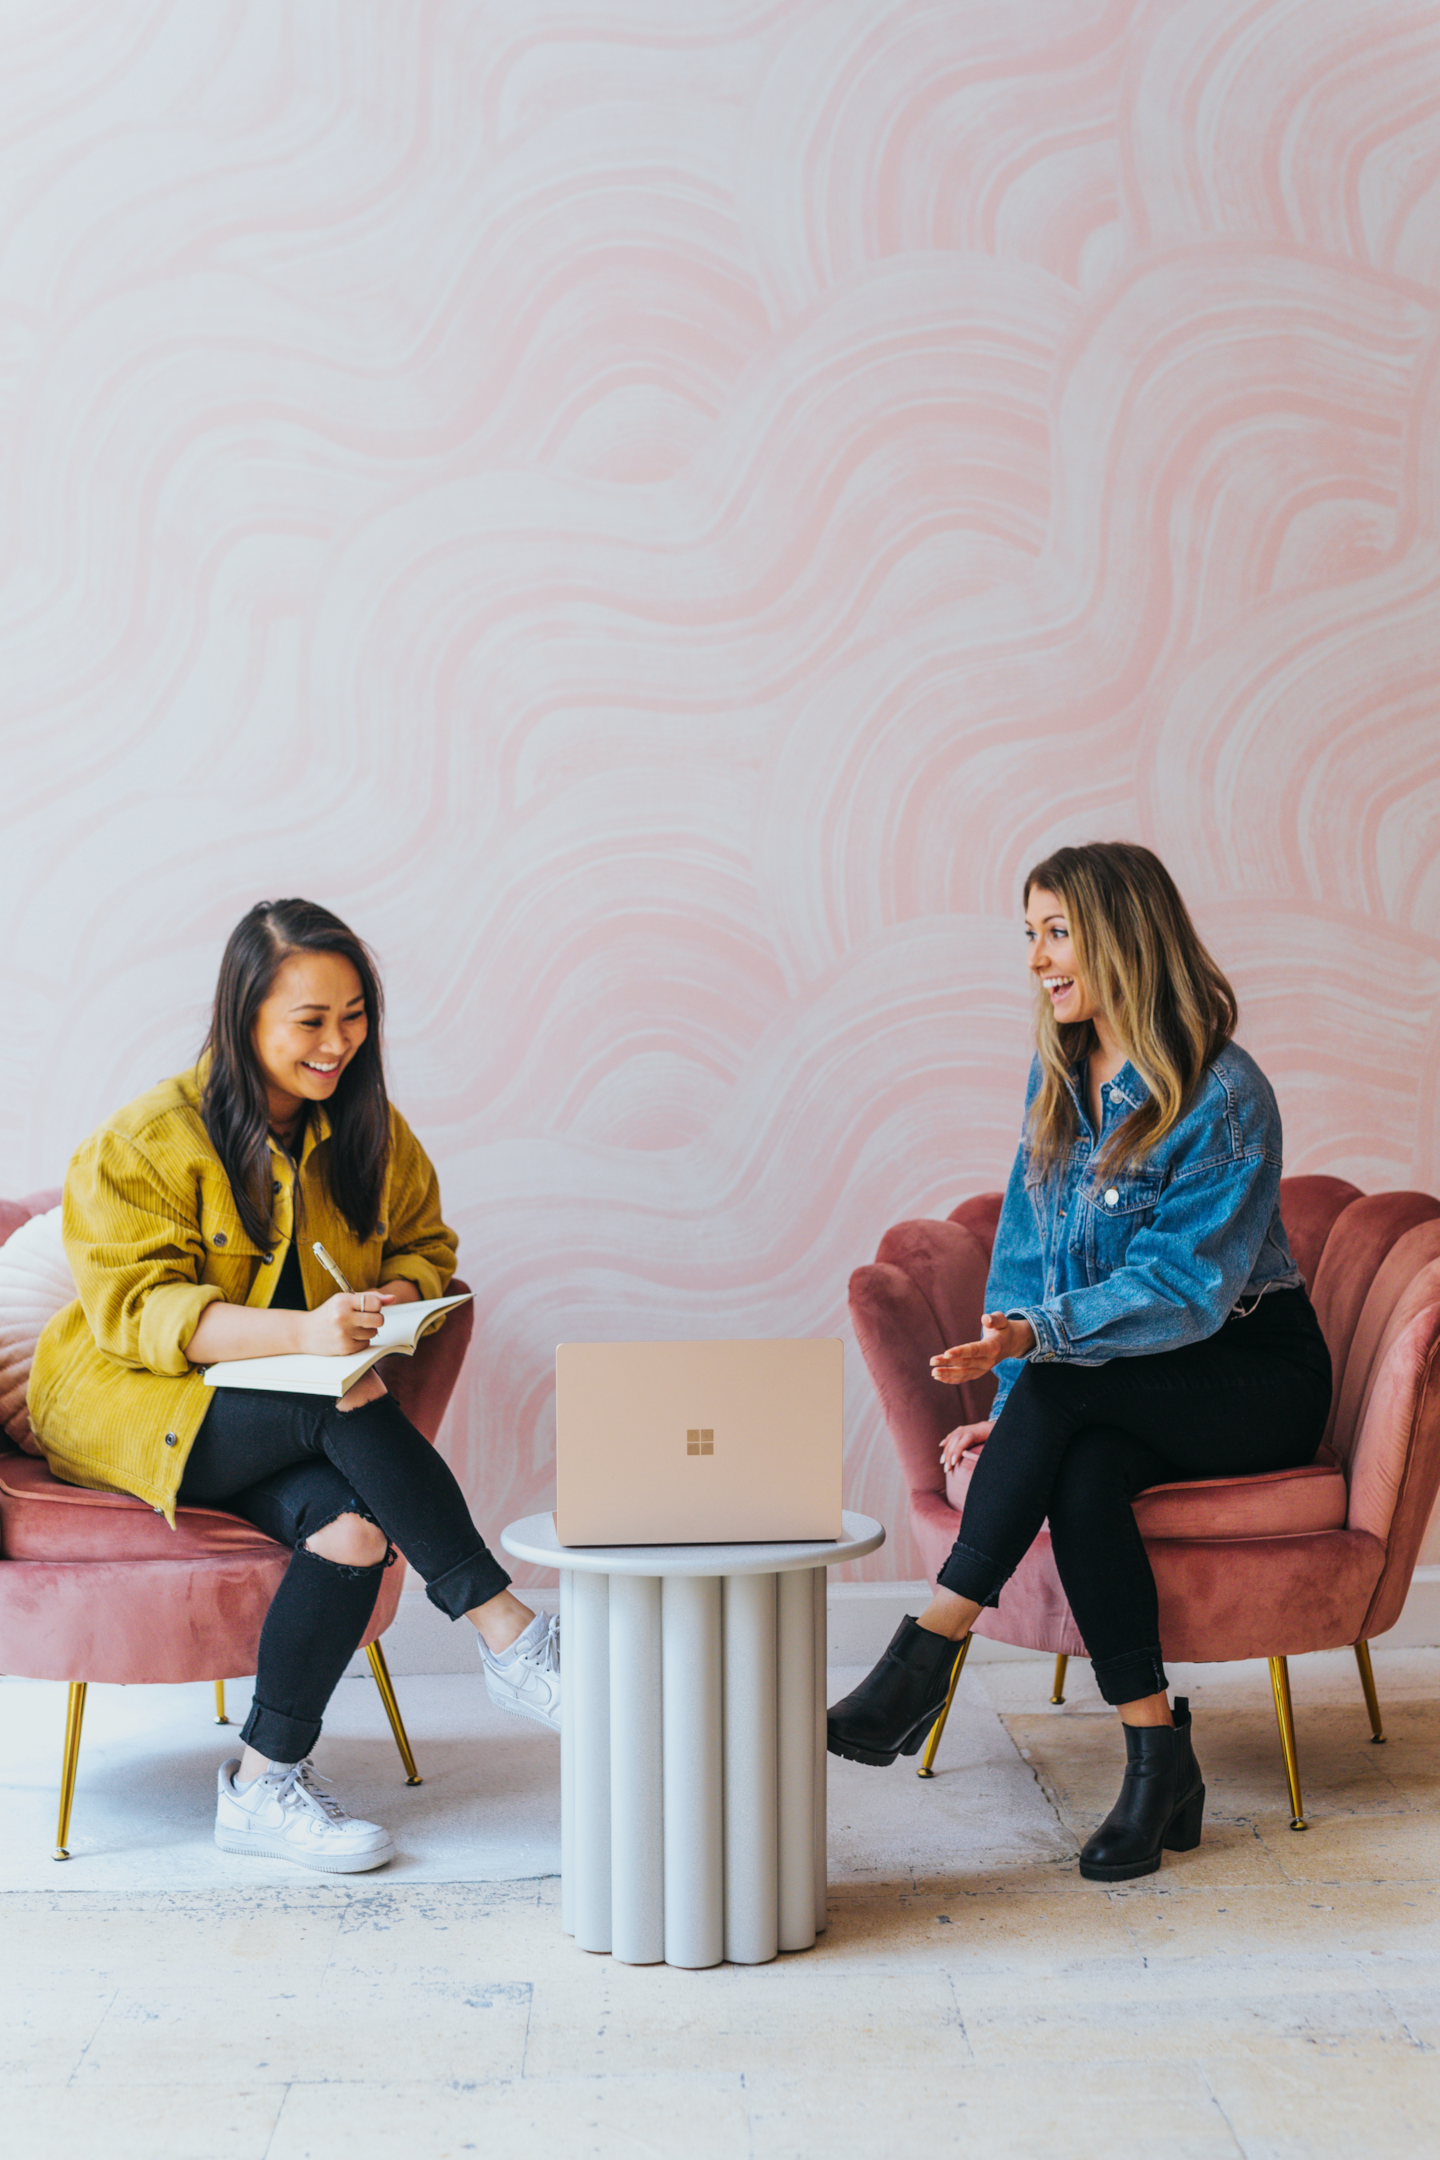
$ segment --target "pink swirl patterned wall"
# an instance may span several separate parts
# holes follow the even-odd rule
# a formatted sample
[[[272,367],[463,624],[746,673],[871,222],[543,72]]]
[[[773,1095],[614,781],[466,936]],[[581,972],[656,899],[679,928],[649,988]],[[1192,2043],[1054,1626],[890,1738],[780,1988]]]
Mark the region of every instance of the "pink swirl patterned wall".
[[[1440,409],[1440,18],[1433,0],[1030,0],[447,0],[12,1],[0,26],[0,295],[6,452],[1,603],[6,1009],[0,1191],[46,1184],[103,1113],[194,1053],[223,933],[260,894],[312,893],[356,922],[388,967],[394,1091],[436,1157],[479,1305],[475,1355],[446,1439],[491,1531],[550,1492],[554,1341],[587,1336],[845,1332],[845,1278],[887,1225],[1001,1181],[1014,1143],[1028,1032],[1015,913],[1026,864],[1060,840],[1126,833],[1162,849],[1243,994],[1243,1035],[1279,1085],[1292,1168],[1435,1188],[1440,929],[1436,435]],[[847,1496],[893,1527],[875,1574],[916,1573],[889,1443],[851,1348]]]

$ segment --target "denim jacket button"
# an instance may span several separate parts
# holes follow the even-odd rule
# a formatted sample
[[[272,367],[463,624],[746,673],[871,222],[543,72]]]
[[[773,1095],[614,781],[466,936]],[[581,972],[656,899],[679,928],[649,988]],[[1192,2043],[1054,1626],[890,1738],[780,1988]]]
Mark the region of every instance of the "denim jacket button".
[[[1120,1195],[1117,1188],[1111,1187],[1106,1192],[1104,1196],[1107,1207],[1114,1208],[1118,1203]]]

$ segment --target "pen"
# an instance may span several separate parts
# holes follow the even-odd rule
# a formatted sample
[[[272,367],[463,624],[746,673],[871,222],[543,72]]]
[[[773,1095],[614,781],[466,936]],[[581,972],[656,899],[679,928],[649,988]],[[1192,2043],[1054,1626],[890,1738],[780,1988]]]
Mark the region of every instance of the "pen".
[[[334,1260],[320,1241],[316,1240],[312,1245],[312,1251],[321,1264],[336,1282],[343,1292],[354,1294],[350,1285]]]

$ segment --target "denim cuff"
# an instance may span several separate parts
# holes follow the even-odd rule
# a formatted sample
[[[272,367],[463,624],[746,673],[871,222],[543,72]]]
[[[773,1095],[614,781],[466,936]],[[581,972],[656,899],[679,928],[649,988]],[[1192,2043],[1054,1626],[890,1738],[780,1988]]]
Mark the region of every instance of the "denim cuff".
[[[269,1708],[255,1699],[239,1736],[242,1743],[253,1747],[272,1762],[288,1764],[300,1761],[311,1753],[320,1735],[322,1724],[320,1719],[302,1720]]]
[[[1092,1660],[1092,1667],[1102,1698],[1112,1706],[1119,1706],[1167,1691],[1169,1684],[1164,1670],[1160,1645],[1156,1644],[1108,1658]]]
[[[1051,1314],[1042,1306],[1015,1309],[1008,1314],[1008,1318],[1021,1319],[1029,1324],[1036,1339],[1036,1346],[1029,1358],[1035,1362],[1047,1362],[1064,1358],[1069,1344]]]
[[[967,1546],[958,1537],[937,1576],[938,1586],[983,1606],[998,1606],[1000,1592],[1009,1572],[987,1555]]]
[[[458,1619],[474,1608],[487,1602],[509,1586],[512,1578],[482,1543],[477,1553],[427,1582],[426,1595],[430,1602],[452,1619]]]

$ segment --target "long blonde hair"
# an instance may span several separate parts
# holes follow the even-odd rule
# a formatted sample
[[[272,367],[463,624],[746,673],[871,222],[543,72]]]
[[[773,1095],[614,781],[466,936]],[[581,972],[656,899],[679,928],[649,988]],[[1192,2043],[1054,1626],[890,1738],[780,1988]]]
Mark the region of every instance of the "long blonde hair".
[[[1110,842],[1060,849],[1030,870],[1025,882],[1025,902],[1036,889],[1055,893],[1065,910],[1078,971],[1095,1003],[1109,1019],[1150,1091],[1148,1100],[1122,1121],[1094,1162],[1094,1175],[1100,1179],[1139,1162],[1175,1126],[1208,1065],[1232,1038],[1239,1017],[1236,993],[1200,939],[1175,883],[1153,851],[1134,843]],[[1097,1046],[1092,1022],[1058,1024],[1048,997],[1041,991],[1036,1026],[1043,1077],[1029,1114],[1032,1161],[1045,1176],[1062,1160],[1080,1130],[1068,1082],[1073,1067]]]

